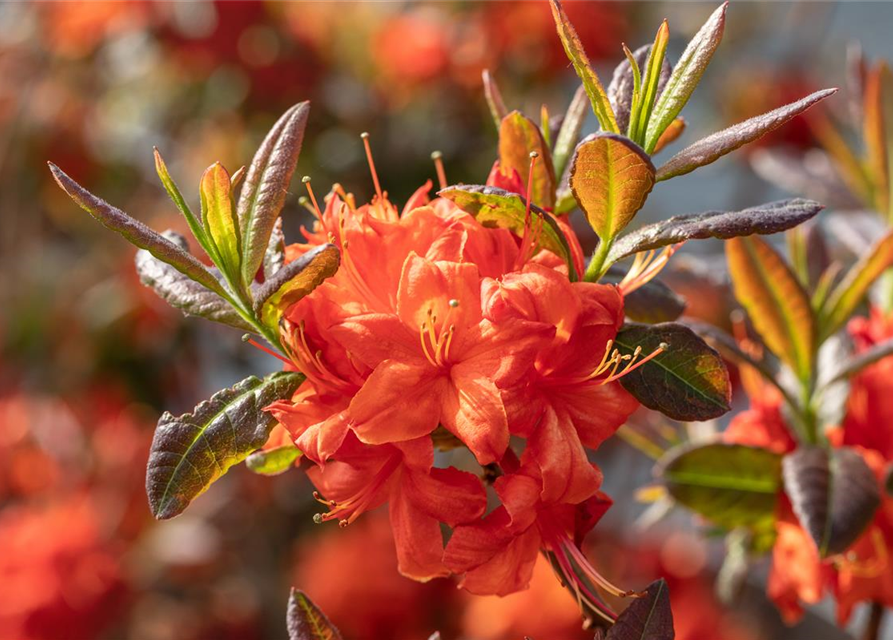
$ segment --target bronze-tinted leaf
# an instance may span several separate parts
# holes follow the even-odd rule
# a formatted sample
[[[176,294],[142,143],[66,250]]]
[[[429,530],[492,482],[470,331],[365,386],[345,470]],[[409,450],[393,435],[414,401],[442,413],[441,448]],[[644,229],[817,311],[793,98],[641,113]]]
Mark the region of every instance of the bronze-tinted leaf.
[[[624,312],[626,317],[633,321],[650,324],[654,324],[673,321],[679,318],[685,310],[686,306],[685,300],[666,285],[658,280],[654,279],[624,296]],[[608,284],[620,284],[626,272],[613,266],[598,282]]]
[[[242,244],[242,279],[245,286],[250,285],[262,264],[274,223],[281,212],[300,152],[309,112],[309,102],[302,102],[289,109],[277,122],[270,131],[256,153],[247,171],[237,207]]]
[[[206,233],[199,220],[191,210],[170,174],[164,161],[158,149],[154,148],[154,155],[156,171],[164,187],[172,201],[174,202],[183,215],[187,222],[193,235],[206,250],[207,240]]]
[[[815,92],[797,101],[761,115],[749,119],[701,139],[678,153],[657,170],[656,180],[660,181],[686,174],[712,162],[743,145],[758,139],[767,133],[779,127],[817,103],[836,93],[838,89],[828,89]]]
[[[170,265],[188,277],[222,296],[227,296],[226,292],[220,283],[203,264],[176,244],[120,210],[87,191],[53,164],[48,164],[57,183],[72,199],[78,205],[106,227],[118,233],[136,247],[146,250],[158,259]]]
[[[556,187],[555,171],[552,163],[551,154],[539,128],[533,121],[517,111],[513,111],[502,120],[499,132],[499,160],[500,170],[507,175],[511,175],[512,170],[517,171],[526,184],[529,173],[530,153],[535,151],[538,155],[532,176],[531,193],[532,202],[543,208],[550,209],[554,207]]]
[[[292,588],[289,601],[287,615],[287,627],[289,640],[341,640],[342,636],[338,630],[328,619],[325,615],[309,598],[303,591]]]
[[[606,640],[674,640],[675,634],[668,586],[662,577],[646,589],[644,597],[636,598],[632,600],[630,605],[619,615],[615,623],[608,631]]]
[[[255,292],[255,312],[265,325],[277,331],[280,318],[287,308],[311,292],[325,280],[336,273],[340,264],[340,252],[332,243],[315,247],[297,259],[287,264],[278,271]]]
[[[665,129],[658,141],[652,153],[653,156],[661,151],[680,137],[686,128],[686,122],[683,117],[678,117],[671,122],[667,129]]]
[[[752,151],[748,157],[752,168],[759,177],[789,193],[803,196],[823,203],[830,208],[835,208],[849,211],[861,207],[860,202],[853,194],[844,182],[829,155],[818,149],[810,149],[806,157],[796,152],[772,148],[759,148]]]
[[[606,242],[614,238],[631,220],[644,203],[654,184],[654,168],[648,156],[629,139],[616,134],[600,133],[588,137],[578,146],[572,162],[569,184],[573,194],[599,238]]]
[[[888,155],[893,144],[893,92],[893,77],[885,62],[881,62],[868,71],[865,82],[863,109],[863,136],[867,152],[866,165],[872,185],[873,201],[874,206],[881,214],[886,214],[890,208],[890,172]]]
[[[810,219],[823,209],[822,205],[810,200],[800,199],[790,199],[766,204],[736,212],[712,211],[702,213],[675,216],[651,225],[645,226],[618,239],[611,248],[608,261],[612,263],[636,253],[690,240],[712,238],[727,239],[755,234],[764,235],[785,231]]]
[[[554,168],[556,176],[563,176],[568,162],[579,139],[587,114],[588,99],[584,87],[580,86],[574,96],[562,121],[552,152]]]
[[[180,513],[233,465],[240,462],[265,443],[276,420],[262,409],[276,400],[290,398],[304,379],[303,375],[290,372],[277,372],[261,380],[252,376],[230,388],[219,391],[208,400],[198,405],[192,413],[176,417],[166,412],[161,416],[151,446],[146,479],[147,492],[153,515],[159,519],[172,518]]]
[[[282,227],[282,218],[278,217],[272,230],[267,249],[264,256],[263,268],[265,281],[271,279],[276,272],[284,266],[285,260],[285,239]]]
[[[843,553],[862,533],[871,521],[880,503],[880,491],[876,477],[860,454],[854,449],[847,447],[829,450],[818,446],[802,446],[795,451],[785,456],[782,463],[785,489],[800,523],[813,540],[822,557]]]
[[[210,166],[203,174],[200,184],[200,190],[203,224],[215,252],[214,258],[221,270],[230,275],[233,280],[238,282],[241,257],[241,242],[238,221],[234,209],[231,179],[225,168],[219,162]]]
[[[275,448],[264,450],[260,450],[250,454],[245,461],[246,466],[253,472],[261,475],[270,476],[279,475],[294,467],[295,463],[302,454],[293,444],[286,444]]]
[[[615,69],[612,80],[607,89],[607,94],[615,114],[618,127],[620,132],[628,132],[634,87],[633,72],[629,60],[623,60]],[[632,52],[632,56],[640,70],[644,70],[653,45],[648,44],[641,47]],[[670,76],[672,69],[668,59],[664,57],[662,64],[657,87],[657,96],[658,98]]]
[[[503,100],[501,93],[493,77],[488,69],[484,69],[482,73],[482,79],[485,98],[497,129],[499,129],[502,121],[508,114],[508,111]]]
[[[686,326],[674,322],[652,325],[629,324],[624,326],[616,337],[616,345],[622,354],[632,355],[638,346],[645,357],[664,345],[666,351],[619,379],[623,387],[645,406],[654,409],[675,420],[700,421],[718,417],[730,411],[731,386],[725,364],[719,354]]]

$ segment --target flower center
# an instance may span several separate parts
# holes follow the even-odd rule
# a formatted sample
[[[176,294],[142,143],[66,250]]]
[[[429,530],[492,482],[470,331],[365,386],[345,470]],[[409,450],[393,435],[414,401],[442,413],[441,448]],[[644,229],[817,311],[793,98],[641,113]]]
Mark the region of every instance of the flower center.
[[[644,350],[638,345],[632,354],[621,354],[618,349],[614,348],[614,340],[608,340],[602,360],[596,368],[588,375],[572,378],[562,382],[569,384],[576,384],[588,382],[604,376],[599,383],[603,385],[615,381],[630,373],[669,349],[669,344],[661,343],[655,351],[644,357],[640,357]],[[625,365],[620,369],[621,364]]]
[[[307,340],[305,329],[305,324],[303,320],[297,325],[286,319],[281,319],[280,330],[284,339],[282,344],[293,365],[313,383],[321,387],[341,392],[351,392],[355,390],[355,386],[330,370],[324,363],[322,350],[312,350]]]
[[[337,520],[340,527],[344,528],[353,522],[368,509],[382,487],[396,470],[401,459],[400,455],[396,454],[390,456],[374,476],[359,489],[355,494],[340,502],[333,500],[324,500],[318,491],[313,491],[313,497],[320,503],[329,508],[328,512],[314,514],[313,519],[316,524]]]
[[[646,284],[660,273],[672,256],[684,243],[680,242],[666,247],[659,254],[653,249],[645,253],[637,253],[629,270],[619,285],[621,293],[625,296]]]
[[[459,301],[452,298],[449,302],[449,312],[438,330],[437,318],[432,308],[428,308],[426,320],[422,322],[419,329],[420,341],[423,353],[428,361],[433,367],[440,368],[446,367],[449,363],[450,349],[455,331],[455,325],[449,323],[453,310],[459,307]]]

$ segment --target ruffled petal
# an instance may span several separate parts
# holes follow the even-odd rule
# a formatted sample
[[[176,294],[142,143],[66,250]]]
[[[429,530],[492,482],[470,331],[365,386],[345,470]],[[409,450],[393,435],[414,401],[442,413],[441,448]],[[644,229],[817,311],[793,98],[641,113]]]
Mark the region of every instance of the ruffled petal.
[[[639,406],[639,402],[616,382],[605,384],[595,381],[562,387],[556,386],[548,388],[548,398],[553,407],[562,407],[562,412],[572,424],[584,446],[595,450],[603,442],[614,434],[617,430]]]
[[[416,508],[439,521],[451,526],[472,521],[481,517],[486,509],[487,499],[484,487],[480,479],[474,474],[450,468],[432,468],[429,473],[407,471],[404,475],[403,490],[408,499],[415,504]]]
[[[389,512],[397,554],[399,572],[404,576],[423,582],[438,577],[445,577],[450,573],[443,563],[443,539],[438,521],[418,508],[408,493],[402,490],[403,484],[397,486],[390,497]]]
[[[459,586],[473,594],[505,596],[528,588],[537,559],[541,541],[538,531],[533,527],[513,539],[488,561],[474,569],[467,572],[461,581]]]
[[[475,264],[428,260],[410,252],[404,263],[397,295],[397,312],[404,324],[413,329],[420,328],[433,317],[435,333],[439,334],[453,324],[460,333],[464,327],[477,325],[481,320],[480,301],[480,276]]]
[[[445,386],[442,398],[442,407],[441,420],[444,426],[462,440],[482,465],[498,461],[504,453],[508,445],[509,437],[506,414],[499,391],[493,383],[485,377],[463,375],[463,371],[458,367],[452,367],[452,383]]]

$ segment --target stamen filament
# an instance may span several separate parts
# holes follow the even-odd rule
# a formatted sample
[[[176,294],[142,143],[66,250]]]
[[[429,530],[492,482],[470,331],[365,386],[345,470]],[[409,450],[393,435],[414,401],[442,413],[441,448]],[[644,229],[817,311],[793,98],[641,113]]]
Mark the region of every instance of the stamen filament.
[[[305,185],[313,205],[316,216],[319,220],[322,220],[323,216],[311,186],[311,180],[310,176],[303,176],[302,181]]]
[[[242,340],[249,344],[275,358],[289,365],[294,365],[291,361],[283,357],[279,354],[275,352],[261,344],[257,342],[246,333]]]
[[[383,201],[383,196],[373,159],[369,139],[369,133],[364,131],[361,135],[364,145],[368,163],[373,180],[375,188],[379,201]]]
[[[442,153],[439,151],[434,151],[431,155],[431,157],[434,162],[440,189],[446,188],[448,183],[446,177],[442,157]]]

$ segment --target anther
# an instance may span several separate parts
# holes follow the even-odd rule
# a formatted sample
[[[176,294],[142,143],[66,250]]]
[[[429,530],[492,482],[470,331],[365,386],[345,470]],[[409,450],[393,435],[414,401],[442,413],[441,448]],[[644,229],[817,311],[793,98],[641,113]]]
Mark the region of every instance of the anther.
[[[448,303],[451,308],[455,308],[459,307],[459,301],[456,299],[450,299]]]
[[[311,180],[310,176],[303,176],[302,181],[305,185],[313,205],[315,213],[320,220],[323,216],[311,186]]]
[[[323,515],[319,513],[317,513],[313,515],[313,522],[316,524],[321,524],[324,522]]]

